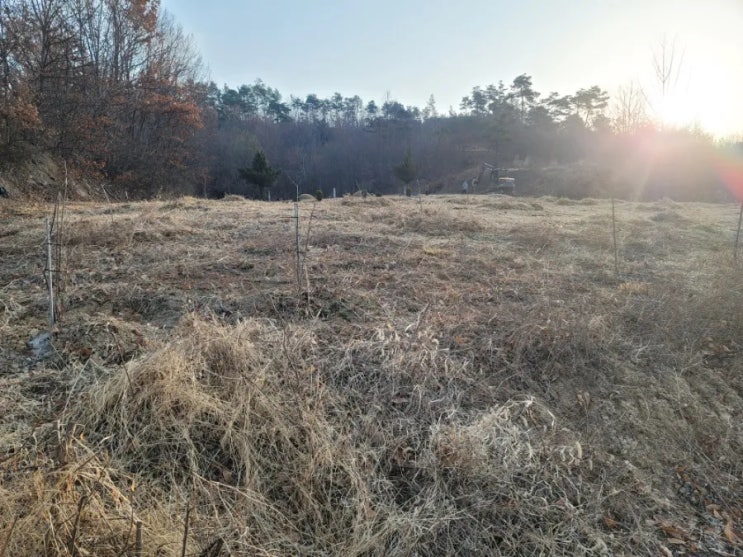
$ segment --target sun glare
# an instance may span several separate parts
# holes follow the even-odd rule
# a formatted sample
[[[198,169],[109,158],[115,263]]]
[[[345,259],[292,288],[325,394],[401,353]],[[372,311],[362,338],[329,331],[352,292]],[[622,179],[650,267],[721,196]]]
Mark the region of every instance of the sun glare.
[[[658,101],[658,117],[663,124],[676,127],[683,127],[699,121],[699,114],[688,97],[684,99],[684,96],[676,94],[677,95],[668,95]]]
[[[654,103],[656,108],[655,113],[659,122],[667,126],[680,128],[697,127],[714,136],[721,137],[733,133],[731,127],[733,115],[731,115],[727,103],[706,99],[690,94],[682,94],[678,93],[668,95],[664,98],[658,100]]]
[[[656,114],[659,122],[667,126],[679,128],[699,127],[704,131],[714,136],[723,136],[730,132],[730,117],[724,103],[717,103],[708,99],[704,99],[692,94],[675,93],[677,94],[670,94],[656,102]]]
[[[730,72],[710,55],[706,63],[690,65],[688,72],[663,95],[658,94],[651,102],[655,116],[660,123],[675,127],[699,127],[713,136],[722,137],[739,131],[736,127],[740,116],[734,92],[740,89],[740,84]],[[714,83],[714,87],[709,86]]]

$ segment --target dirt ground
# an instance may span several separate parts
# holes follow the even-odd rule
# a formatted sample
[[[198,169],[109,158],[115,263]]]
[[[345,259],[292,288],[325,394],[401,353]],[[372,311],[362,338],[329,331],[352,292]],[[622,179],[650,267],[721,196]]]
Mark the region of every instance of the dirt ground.
[[[37,358],[26,343],[48,329],[44,220],[54,208],[0,199],[0,555],[135,555],[141,546],[144,555],[201,555],[743,555],[743,272],[733,256],[739,208],[733,204],[616,203],[616,252],[612,230],[612,206],[608,200],[455,195],[412,198],[348,198],[299,204],[299,233],[292,203],[257,203],[239,198],[123,203],[69,203],[56,221],[62,257],[54,277],[60,291],[52,354]]]

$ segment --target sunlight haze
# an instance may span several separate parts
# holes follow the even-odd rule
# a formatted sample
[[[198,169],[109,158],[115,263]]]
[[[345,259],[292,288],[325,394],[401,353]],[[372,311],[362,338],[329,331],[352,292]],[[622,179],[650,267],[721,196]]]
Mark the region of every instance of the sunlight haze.
[[[719,137],[743,133],[743,79],[739,73],[743,65],[743,3],[737,0],[695,1],[586,0],[466,1],[455,4],[441,1],[316,2],[268,1],[247,3],[239,0],[217,0],[206,5],[199,0],[163,0],[162,4],[194,39],[214,82],[235,87],[261,79],[288,98],[290,94],[303,97],[312,92],[325,97],[337,91],[345,95],[359,94],[365,101],[390,98],[422,107],[433,93],[440,113],[459,109],[460,100],[476,85],[484,86],[503,80],[507,85],[522,72],[531,75],[537,92],[571,94],[580,88],[598,85],[613,95],[631,82],[641,85],[650,102],[654,116],[674,125],[699,125]],[[665,99],[661,99],[659,83],[653,72],[653,60],[664,40],[673,49],[680,64]]]

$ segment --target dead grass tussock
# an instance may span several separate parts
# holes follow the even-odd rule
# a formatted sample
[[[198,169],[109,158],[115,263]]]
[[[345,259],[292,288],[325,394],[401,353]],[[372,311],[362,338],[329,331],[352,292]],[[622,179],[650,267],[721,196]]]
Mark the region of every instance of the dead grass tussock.
[[[179,546],[179,527],[175,517],[164,511],[157,500],[158,492],[141,494],[151,507],[148,511],[141,513],[135,510],[138,485],[134,478],[112,467],[98,447],[90,446],[85,440],[83,435],[73,428],[69,432],[60,431],[55,458],[22,451],[5,460],[0,466],[0,475],[6,488],[0,490],[0,525],[4,534],[4,548],[7,555],[99,555],[104,557],[135,553],[135,522],[141,520],[146,524],[143,545],[144,554],[156,555],[166,546],[173,550]]]
[[[244,196],[233,194],[228,194],[223,197],[222,197],[220,201],[225,202],[245,202],[246,200]]]
[[[559,229],[552,225],[547,224],[545,225],[538,225],[531,227],[514,227],[509,230],[503,235],[503,239],[512,245],[517,246],[516,251],[538,255],[546,250],[557,246],[561,244],[564,238]]]
[[[354,194],[354,195],[345,196],[340,200],[341,205],[345,206],[366,207],[364,206],[375,207],[387,207],[395,203],[389,199],[384,197],[368,195],[364,197],[364,196]]]
[[[650,220],[656,222],[665,222],[679,224],[686,224],[690,220],[672,209],[667,209],[662,211],[661,211],[654,214],[649,217]]]
[[[306,553],[302,548],[313,547],[313,553],[357,554],[385,546],[386,540],[405,522],[389,512],[370,485],[368,473],[375,456],[363,448],[352,448],[342,430],[326,421],[335,400],[305,357],[311,355],[313,336],[307,331],[283,331],[267,323],[245,322],[233,328],[191,317],[182,325],[179,340],[89,391],[90,398],[75,420],[108,439],[109,451],[133,474],[161,483],[163,488],[196,482],[197,506],[203,513],[218,512],[225,526],[243,520],[252,526],[229,541],[243,552],[258,547],[272,547],[283,554]]]
[[[627,325],[636,329],[639,325],[648,345],[672,343],[675,349],[667,354],[693,359],[700,356],[721,357],[738,351],[741,347],[739,339],[743,337],[743,295],[737,286],[739,279],[739,270],[723,262],[707,273],[701,274],[682,291],[671,292],[667,290],[652,288],[647,284],[639,282],[637,287],[629,287],[634,283],[627,283],[619,289],[625,293],[634,295],[628,296],[619,314],[628,320]],[[683,298],[683,303],[679,303],[679,297]]]
[[[586,387],[593,383],[596,370],[608,367],[609,361],[607,356],[618,339],[612,329],[612,321],[607,315],[610,310],[605,308],[606,313],[601,313],[603,308],[586,306],[576,312],[566,309],[561,300],[555,300],[553,304],[547,305],[542,302],[519,306],[518,313],[503,312],[491,319],[490,327],[502,333],[486,335],[490,344],[500,348],[489,353],[487,357],[491,367],[510,370],[533,388],[560,377],[583,383]]]
[[[350,403],[359,406],[352,409],[356,415],[363,416],[376,406],[384,407],[392,401],[393,407],[414,415],[426,422],[433,420],[440,409],[454,402],[456,383],[466,375],[467,363],[452,358],[448,351],[442,349],[439,339],[429,327],[421,327],[421,322],[425,320],[429,309],[424,307],[408,324],[396,326],[391,323],[379,327],[366,338],[356,339],[344,347],[329,352],[327,361],[323,362],[328,378],[328,383],[341,392],[350,392],[354,394]],[[446,394],[436,406],[421,406],[421,400],[436,398],[433,393]]]
[[[94,315],[84,323],[74,323],[61,328],[55,337],[55,343],[60,353],[66,356],[68,362],[77,361],[94,363],[100,365],[120,364],[128,362],[140,354],[146,347],[148,343],[143,334],[141,327],[134,326],[130,323],[111,316]]]
[[[509,400],[467,422],[435,427],[431,439],[433,461],[432,466],[469,519],[489,524],[492,528],[467,532],[466,525],[454,523],[450,528],[450,535],[460,535],[460,550],[480,554],[499,548],[501,553],[598,555],[610,553],[598,517],[602,516],[602,496],[600,486],[584,484],[584,478],[590,475],[594,465],[589,452],[572,432],[561,427],[556,418],[545,406],[532,398]],[[546,522],[552,525],[549,534],[539,527]],[[488,496],[478,499],[474,494],[478,492]]]
[[[5,332],[10,332],[11,323],[21,315],[23,311],[23,306],[15,296],[9,294],[5,294],[1,288],[0,290],[0,331]]]
[[[494,201],[480,205],[490,209],[503,210],[527,211],[544,210],[543,206],[535,202],[526,202],[515,200],[511,198],[505,199],[498,199]]]
[[[65,245],[70,247],[91,245],[109,247],[125,246],[145,242],[160,242],[177,239],[194,233],[192,227],[181,222],[176,218],[168,215],[156,214],[153,210],[136,216],[105,219],[81,219],[67,223],[63,236],[63,241]]]
[[[466,217],[455,216],[446,211],[440,211],[436,209],[427,208],[423,210],[423,215],[413,211],[408,215],[403,215],[399,224],[400,228],[407,232],[413,232],[433,236],[447,236],[450,234],[461,233],[470,234],[484,231],[485,227],[479,219],[473,215]]]
[[[582,204],[580,199],[573,199],[569,198],[559,197],[553,202],[557,205],[562,206],[571,206],[578,205]]]

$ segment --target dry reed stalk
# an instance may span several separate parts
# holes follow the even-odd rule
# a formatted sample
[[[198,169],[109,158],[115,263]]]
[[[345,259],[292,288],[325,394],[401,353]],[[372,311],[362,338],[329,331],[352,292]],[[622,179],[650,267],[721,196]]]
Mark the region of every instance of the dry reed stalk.
[[[73,529],[67,546],[69,554],[75,556],[78,552],[75,544],[77,537],[78,532],[78,528],[80,524],[80,517],[84,506],[88,498],[88,495],[83,495],[80,499],[77,506],[77,511],[75,515]]]
[[[18,521],[18,516],[16,515],[10,525],[7,529],[7,533],[4,537],[2,546],[0,546],[0,557],[5,557],[7,547],[9,546],[13,531]]]

